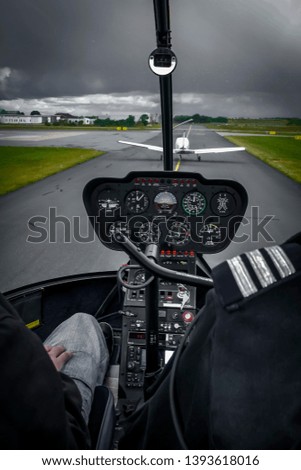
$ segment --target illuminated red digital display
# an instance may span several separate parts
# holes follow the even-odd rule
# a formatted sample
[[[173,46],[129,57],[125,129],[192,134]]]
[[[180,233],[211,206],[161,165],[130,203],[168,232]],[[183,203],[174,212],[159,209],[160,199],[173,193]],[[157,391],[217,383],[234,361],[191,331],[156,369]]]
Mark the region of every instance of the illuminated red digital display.
[[[144,340],[146,339],[146,333],[144,332],[130,332],[129,335],[129,339]]]

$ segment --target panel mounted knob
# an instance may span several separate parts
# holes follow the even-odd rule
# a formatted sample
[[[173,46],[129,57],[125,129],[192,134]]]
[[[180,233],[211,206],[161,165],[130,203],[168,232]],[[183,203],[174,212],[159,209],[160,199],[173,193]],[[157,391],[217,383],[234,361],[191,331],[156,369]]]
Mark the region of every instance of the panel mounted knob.
[[[190,323],[192,322],[194,318],[194,314],[192,312],[188,311],[184,311],[182,314],[182,318],[185,323]]]

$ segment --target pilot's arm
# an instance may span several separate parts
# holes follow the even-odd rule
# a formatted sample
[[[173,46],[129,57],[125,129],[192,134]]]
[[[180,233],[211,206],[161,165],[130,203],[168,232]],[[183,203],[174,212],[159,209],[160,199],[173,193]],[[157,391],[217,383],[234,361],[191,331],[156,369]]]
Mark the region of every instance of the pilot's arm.
[[[145,405],[131,417],[120,445],[124,449],[181,449],[181,439],[188,449],[301,449],[301,271],[301,245],[295,241],[280,246],[257,250],[234,258],[213,269],[214,289],[208,292],[206,304],[197,317],[179,360],[174,360],[175,374],[173,399],[178,425],[178,432],[175,427],[170,405],[171,372],[167,375],[157,391]]]

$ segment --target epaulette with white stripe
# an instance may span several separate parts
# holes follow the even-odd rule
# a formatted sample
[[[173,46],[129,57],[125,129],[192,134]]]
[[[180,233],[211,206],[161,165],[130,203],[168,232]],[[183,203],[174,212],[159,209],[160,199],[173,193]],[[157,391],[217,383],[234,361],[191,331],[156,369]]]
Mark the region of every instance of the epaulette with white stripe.
[[[288,244],[281,246],[273,246],[255,250],[235,257],[214,268],[212,275],[216,291],[220,300],[225,307],[235,307],[236,304],[256,294],[260,291],[293,275],[301,269],[301,246],[297,244]]]

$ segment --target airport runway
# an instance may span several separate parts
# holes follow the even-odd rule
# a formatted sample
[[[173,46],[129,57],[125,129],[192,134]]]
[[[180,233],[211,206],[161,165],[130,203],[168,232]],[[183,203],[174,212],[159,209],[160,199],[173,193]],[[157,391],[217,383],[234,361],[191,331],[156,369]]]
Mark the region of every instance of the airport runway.
[[[18,130],[7,130],[0,129],[0,146],[36,146],[59,147],[64,147],[73,148],[71,147],[88,148],[106,151],[119,150],[124,147],[116,141],[121,140],[125,140],[144,141],[154,135],[158,135],[160,131],[124,131],[120,132],[116,131],[76,130],[65,130],[61,129],[57,130],[27,130],[22,129]]]
[[[163,168],[159,153],[118,144],[117,140],[122,139],[161,145],[161,136],[159,132],[140,132],[58,131],[4,131],[0,130],[0,145],[57,146],[97,148],[108,152],[104,155],[14,192],[0,198],[0,243],[1,249],[0,290],[4,292],[26,284],[75,273],[93,272],[105,270],[115,270],[127,257],[104,248],[98,240],[88,240],[84,243],[77,243],[71,235],[70,243],[63,238],[66,225],[58,220],[56,227],[58,233],[57,242],[30,243],[26,242],[27,236],[34,235],[27,223],[34,216],[48,216],[50,207],[56,208],[56,215],[67,217],[71,222],[71,232],[79,219],[81,237],[88,236],[88,224],[82,200],[82,190],[87,182],[97,176],[108,176],[123,177],[130,171],[159,170]],[[246,233],[251,233],[251,224],[255,235],[257,224],[270,214],[274,218],[266,227],[275,243],[281,243],[300,229],[299,210],[301,187],[283,175],[254,158],[246,152],[239,152],[226,154],[204,155],[201,162],[196,161],[195,157],[184,158],[180,165],[179,171],[200,172],[205,178],[228,178],[241,182],[246,188],[249,195],[249,204],[246,215],[249,224],[243,228]],[[195,148],[205,148],[232,145],[213,131],[197,126],[190,135],[190,147]],[[241,252],[270,244],[260,236],[259,240],[249,241],[242,244],[232,243],[228,249],[221,253],[206,258],[210,265],[214,266],[221,261]],[[259,206],[259,214],[252,212],[251,206]],[[177,129],[174,138],[183,132]]]

